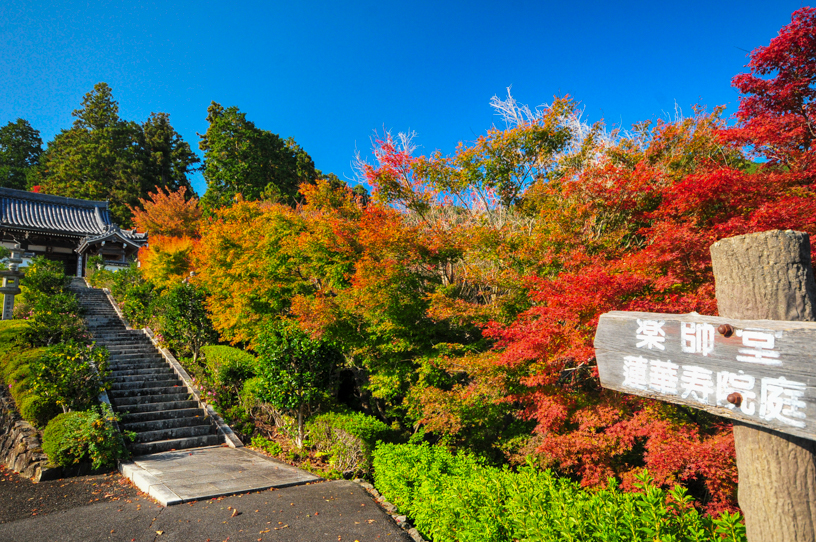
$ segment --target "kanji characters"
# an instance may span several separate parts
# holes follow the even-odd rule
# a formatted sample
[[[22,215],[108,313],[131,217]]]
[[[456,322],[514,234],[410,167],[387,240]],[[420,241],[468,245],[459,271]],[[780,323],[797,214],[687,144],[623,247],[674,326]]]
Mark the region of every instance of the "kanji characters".
[[[680,379],[683,390],[681,397],[686,398],[690,396],[701,403],[707,404],[709,395],[714,393],[713,371],[697,366],[692,366],[684,365],[682,374]]]
[[[741,371],[737,373],[726,371],[717,372],[716,405],[726,407],[730,409],[734,409],[735,405],[727,401],[728,395],[735,392],[740,393],[742,400],[740,403],[740,408],[743,413],[747,415],[753,415],[756,411],[756,393],[754,389],[756,378]]]
[[[714,351],[715,333],[715,327],[706,323],[681,322],[680,334],[682,351],[689,353],[701,353],[705,356]]]
[[[776,419],[783,423],[804,429],[806,424],[803,420],[806,416],[802,409],[806,408],[806,403],[801,400],[805,393],[806,383],[791,381],[783,377],[777,378],[762,378],[761,383],[761,390],[760,417],[768,421]]]
[[[627,387],[644,390],[648,388],[649,380],[648,373],[649,371],[648,360],[640,356],[626,356],[624,359],[624,365],[623,369],[624,375],[624,380],[622,385]]]
[[[679,366],[669,361],[664,361],[656,359],[650,361],[649,387],[656,392],[667,394],[677,394],[678,378],[678,370]]]
[[[651,350],[653,348],[661,350],[665,350],[665,330],[662,328],[666,321],[648,320],[637,319],[638,327],[636,333],[636,338],[640,341],[636,345],[637,348],[641,348],[646,347]]]
[[[736,330],[736,335],[742,338],[743,347],[738,350],[739,354],[736,358],[738,361],[768,365],[781,365],[780,355],[779,352],[773,350],[775,342],[774,334],[763,330],[750,329]]]

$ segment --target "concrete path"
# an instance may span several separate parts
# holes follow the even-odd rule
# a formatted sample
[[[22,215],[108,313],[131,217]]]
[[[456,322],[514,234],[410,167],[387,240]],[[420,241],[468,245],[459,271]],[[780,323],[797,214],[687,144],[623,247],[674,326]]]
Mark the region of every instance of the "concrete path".
[[[290,465],[280,462],[248,449],[223,446],[206,447],[165,452],[135,457],[131,461],[122,463],[119,470],[141,490],[165,506],[215,497],[271,488],[278,488],[318,481],[319,477]]]
[[[125,501],[97,503],[47,515],[0,524],[0,540],[19,542],[95,542],[99,541],[146,542],[258,542],[337,542],[412,542],[411,538],[387,515],[359,485],[349,481],[331,481],[302,486],[217,498],[168,507],[163,507],[144,497],[138,497]]]

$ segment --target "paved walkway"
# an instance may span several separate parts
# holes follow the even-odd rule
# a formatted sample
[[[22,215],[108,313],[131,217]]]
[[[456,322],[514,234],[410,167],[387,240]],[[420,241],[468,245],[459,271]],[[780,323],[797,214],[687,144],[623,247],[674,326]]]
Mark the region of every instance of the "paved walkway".
[[[302,486],[237,495],[164,507],[144,497],[92,504],[63,511],[0,524],[0,540],[19,542],[95,542],[99,541],[146,542],[258,542],[355,542],[412,542],[410,537],[389,517],[359,485],[349,481],[329,481]]]
[[[173,451],[134,457],[132,461],[120,464],[120,471],[141,490],[165,506],[209,498],[272,488],[280,488],[317,481],[321,479],[305,471],[244,448],[231,448],[224,445]]]

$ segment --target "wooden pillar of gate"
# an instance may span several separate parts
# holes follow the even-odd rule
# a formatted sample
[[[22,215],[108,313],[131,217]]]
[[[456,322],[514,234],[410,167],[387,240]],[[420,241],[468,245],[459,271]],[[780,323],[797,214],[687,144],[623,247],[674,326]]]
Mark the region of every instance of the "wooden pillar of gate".
[[[774,430],[734,421],[734,431],[739,479],[738,500],[745,517],[749,542],[816,542],[816,441],[783,434]],[[798,321],[816,321],[816,289],[811,262],[809,237],[806,233],[778,230],[724,239],[714,244],[711,251],[720,317],[748,320],[760,319]]]

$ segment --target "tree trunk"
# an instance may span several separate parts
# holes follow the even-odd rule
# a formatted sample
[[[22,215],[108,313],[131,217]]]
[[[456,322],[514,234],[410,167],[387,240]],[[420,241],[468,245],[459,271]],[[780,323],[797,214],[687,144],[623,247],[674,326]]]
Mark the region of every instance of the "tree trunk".
[[[734,434],[739,475],[738,500],[745,517],[748,540],[752,542],[813,542],[816,538],[816,441],[787,435],[765,428],[734,422]],[[711,246],[711,253],[719,312],[722,317],[738,319],[760,319],[798,321],[815,321],[816,291],[811,263],[809,236],[805,233],[777,230],[724,239]]]
[[[303,423],[305,403],[301,403],[298,408],[297,421],[297,439],[296,444],[298,449],[302,449],[303,445],[304,435],[304,421]]]

